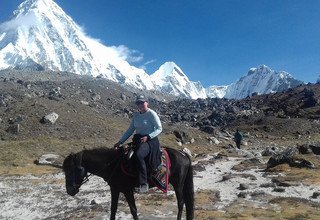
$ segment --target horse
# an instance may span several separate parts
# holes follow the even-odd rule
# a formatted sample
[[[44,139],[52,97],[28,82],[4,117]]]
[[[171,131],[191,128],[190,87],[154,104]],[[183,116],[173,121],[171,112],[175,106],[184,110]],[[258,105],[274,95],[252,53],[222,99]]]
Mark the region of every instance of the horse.
[[[122,160],[120,150],[107,148],[98,148],[94,149],[81,151],[75,154],[72,153],[66,157],[63,163],[63,168],[65,175],[66,190],[69,195],[73,196],[77,194],[82,184],[89,180],[90,175],[95,175],[104,179],[110,187],[111,193],[111,212],[110,219],[114,220],[117,211],[119,195],[121,191],[123,193],[129,206],[133,219],[138,219],[137,210],[134,195],[134,188],[136,185],[136,177],[129,176],[122,171],[120,164]],[[194,196],[193,171],[190,156],[182,151],[181,151],[165,147],[171,161],[171,165],[169,175],[169,183],[173,186],[177,201],[178,210],[177,219],[180,220],[182,216],[183,207],[186,206],[186,219],[190,220],[194,218]],[[155,186],[150,180],[149,182],[150,189]],[[87,173],[91,173],[88,178]]]

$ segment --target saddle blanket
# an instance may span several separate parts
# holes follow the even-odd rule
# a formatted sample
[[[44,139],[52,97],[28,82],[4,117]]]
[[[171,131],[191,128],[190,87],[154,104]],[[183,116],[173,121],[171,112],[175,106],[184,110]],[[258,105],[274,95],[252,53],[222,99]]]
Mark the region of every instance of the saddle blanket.
[[[152,173],[151,178],[151,180],[158,188],[159,189],[165,193],[168,191],[169,179],[170,170],[171,162],[170,164],[170,159],[166,150],[167,149],[162,148],[162,155],[161,160],[162,162],[161,169],[160,169],[156,172]]]
[[[149,180],[152,183],[159,189],[165,193],[168,191],[169,180],[170,168],[171,166],[170,159],[167,152],[165,148],[162,148],[161,165],[160,165],[158,170],[152,173],[151,174]],[[136,175],[129,164],[127,163],[121,163],[121,168],[122,172],[129,176],[136,177]]]

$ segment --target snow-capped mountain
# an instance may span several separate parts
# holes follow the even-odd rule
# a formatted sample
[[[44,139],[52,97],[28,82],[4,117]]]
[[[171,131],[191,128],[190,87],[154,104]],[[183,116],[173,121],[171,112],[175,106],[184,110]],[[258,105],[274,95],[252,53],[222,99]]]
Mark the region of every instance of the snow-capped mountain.
[[[142,90],[156,90],[165,93],[194,99],[212,97],[241,99],[253,93],[261,93],[261,94],[280,91],[299,85],[304,82],[296,80],[289,74],[285,72],[275,72],[266,66],[262,65],[257,68],[250,69],[248,75],[243,77],[239,81],[227,86],[214,86],[204,89],[200,82],[192,82],[174,62],[166,62],[154,73],[149,75],[142,69],[130,65],[121,55],[116,47],[104,45],[97,40],[88,37],[76,23],[52,0],[25,0],[13,13],[10,21],[0,24],[0,70],[10,68],[40,70],[46,69],[64,71],[70,72],[83,75],[101,76],[124,85],[129,85]]]
[[[153,90],[155,87],[148,74],[142,69],[136,68],[121,58],[114,47],[108,47],[93,39],[85,35],[81,28],[52,0],[25,0],[13,13],[12,19],[0,25],[0,69],[13,68],[20,66],[24,67],[32,65],[40,65],[44,68],[54,70],[66,71],[84,75],[89,75],[96,76],[100,75],[114,81],[143,89]]]
[[[87,36],[77,24],[52,0],[25,0],[13,13],[12,19],[0,25],[0,69],[13,68],[21,69],[28,68],[38,70],[47,69],[71,72],[83,75],[101,76],[124,85],[129,85],[142,90],[157,90],[179,96],[181,95],[188,98],[207,98],[204,89],[199,82],[191,82],[179,67],[173,63],[166,63],[150,77],[143,69],[132,66],[120,56],[115,47],[105,46],[98,41]]]
[[[227,88],[229,87],[227,86],[220,86],[215,85],[211,86],[205,89],[206,91],[207,96],[211,98],[223,98],[225,96]]]
[[[283,71],[276,72],[265,65],[261,65],[256,68],[251,68],[246,76],[242,77],[236,82],[224,87],[220,87],[214,86],[208,88],[207,93],[209,97],[219,97],[239,99],[244,98],[250,96],[254,93],[259,94],[265,94],[283,91],[297,86],[305,83],[295,79],[288,73]]]
[[[188,78],[178,66],[173,62],[166,62],[155,72],[150,76],[152,80],[156,86],[156,90],[160,91],[164,93],[173,95],[186,97],[194,99],[199,98],[206,98],[207,96],[205,90],[200,82],[191,82]]]

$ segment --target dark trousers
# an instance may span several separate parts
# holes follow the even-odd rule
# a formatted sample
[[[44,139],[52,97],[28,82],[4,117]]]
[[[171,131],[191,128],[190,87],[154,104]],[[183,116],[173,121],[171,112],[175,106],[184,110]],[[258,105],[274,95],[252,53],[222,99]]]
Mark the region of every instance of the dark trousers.
[[[139,147],[136,149],[134,157],[137,167],[138,173],[139,183],[140,185],[148,183],[147,182],[147,169],[145,159],[149,154],[150,152],[150,147],[148,143],[141,143]]]
[[[236,145],[238,149],[240,149],[241,141],[236,141]]]

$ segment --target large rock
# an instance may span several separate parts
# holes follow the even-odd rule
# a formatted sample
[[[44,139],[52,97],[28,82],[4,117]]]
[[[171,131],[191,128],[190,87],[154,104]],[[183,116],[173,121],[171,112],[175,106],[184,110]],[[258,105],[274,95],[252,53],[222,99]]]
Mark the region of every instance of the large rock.
[[[63,159],[62,156],[54,154],[44,154],[37,160],[34,163],[38,165],[48,165],[60,168],[62,168]]]
[[[301,168],[303,167],[308,168],[315,168],[314,164],[311,162],[304,159],[298,159],[293,157],[297,154],[298,154],[298,149],[294,147],[290,148],[288,148],[278,154],[275,155],[271,157],[267,163],[267,169],[274,167],[281,164],[289,164],[289,166]]]
[[[54,124],[58,118],[59,116],[57,113],[53,112],[43,117],[41,121],[43,123],[47,123]]]
[[[14,134],[18,134],[20,131],[20,124],[13,124],[9,126],[6,131],[9,133]]]

